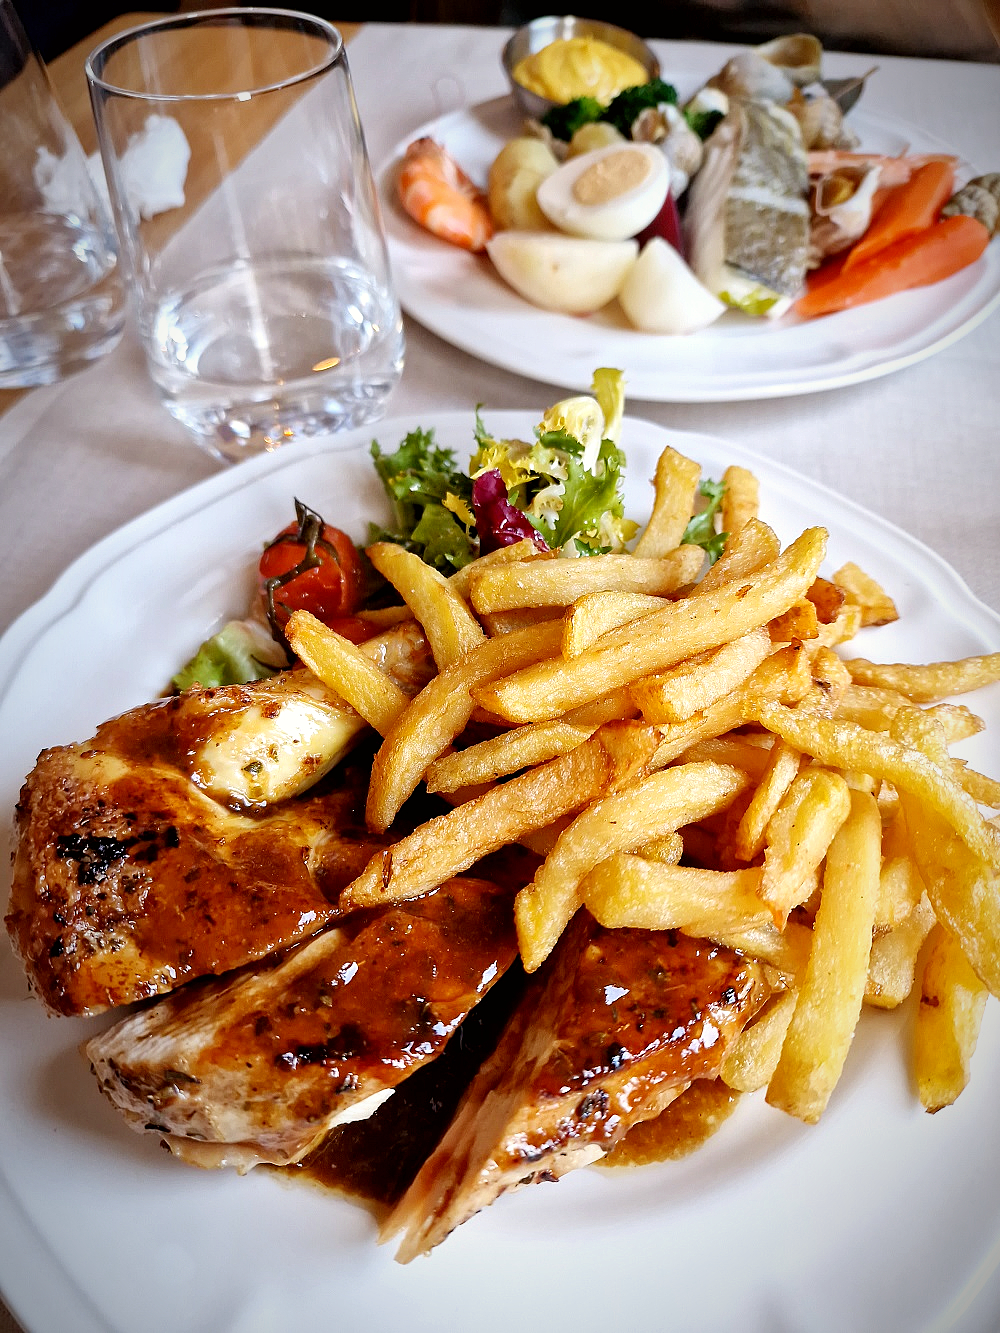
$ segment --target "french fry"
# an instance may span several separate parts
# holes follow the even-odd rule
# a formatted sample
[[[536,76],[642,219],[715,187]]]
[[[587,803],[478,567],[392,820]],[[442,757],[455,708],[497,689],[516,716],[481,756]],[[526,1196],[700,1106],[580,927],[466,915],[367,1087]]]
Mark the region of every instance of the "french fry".
[[[721,530],[732,536],[740,531],[750,520],[758,518],[759,504],[759,483],[755,474],[748,469],[736,464],[727,466],[722,476],[724,488],[720,509]]]
[[[417,897],[464,870],[488,854],[558,820],[562,816],[593,801],[609,787],[615,778],[616,759],[602,743],[600,730],[592,738],[565,755],[518,776],[424,824],[373,858],[363,872],[343,892],[340,902],[346,908],[368,907]],[[649,736],[649,749],[655,741]]]
[[[627,686],[608,691],[604,696],[569,711],[563,715],[562,720],[574,726],[597,726],[606,722],[628,720],[638,717],[639,711],[633,700]]]
[[[396,543],[378,542],[366,547],[366,554],[377,571],[396,588],[423,629],[439,670],[443,670],[485,641],[485,634],[466,602],[447,579],[419,556]]]
[[[524,607],[507,611],[485,614],[479,617],[480,622],[487,635],[491,638],[507,634],[542,623],[557,620],[562,622],[562,613],[560,608],[548,607]]]
[[[661,741],[654,760],[654,767],[664,767],[697,742],[722,736],[743,723],[759,698],[778,699],[790,703],[801,699],[810,688],[811,680],[808,663],[800,647],[790,645],[768,656],[745,683],[698,714],[680,723],[661,725]],[[655,722],[655,715],[646,719]]]
[[[739,734],[729,734],[695,742],[678,756],[679,762],[692,762],[707,761],[733,765],[745,771],[754,783],[759,783],[763,778],[771,762],[773,747],[770,743],[773,737],[761,737],[767,744],[755,744],[758,738]]]
[[[359,619],[379,630],[387,629],[404,622],[413,619],[413,613],[405,603],[402,605],[358,610],[356,614]]]
[[[633,687],[633,695],[647,719],[668,723],[681,722],[712,705],[744,683],[772,651],[767,629],[759,628],[708,653],[690,658],[665,672],[646,678]]]
[[[581,890],[585,904],[598,921],[607,928],[636,928],[650,930],[679,929],[690,935],[713,938],[715,932],[757,926],[771,921],[771,914],[759,899],[760,868],[720,871],[668,864],[652,860],[643,854],[619,853],[602,861],[583,879]]]
[[[409,706],[410,698],[393,679],[356,645],[326,626],[309,612],[297,609],[289,618],[285,632],[293,651],[316,676],[348,702],[379,734],[385,735]]]
[[[724,584],[753,575],[776,559],[780,551],[780,544],[774,530],[758,519],[751,519],[740,529],[730,534],[722,554],[690,592],[690,597],[703,597],[715,591]]]
[[[700,548],[680,547],[662,557],[644,558],[627,554],[602,554],[583,558],[498,564],[489,566],[472,579],[471,602],[477,613],[486,614],[522,608],[567,607],[586,594],[613,591],[665,596],[675,592],[693,578],[703,559]]]
[[[622,629],[606,634],[589,650],[568,661],[545,661],[476,689],[477,703],[511,722],[533,721],[555,716],[597,698],[610,690],[677,663],[691,654],[713,648],[758,628],[797,600],[812,581],[825,552],[826,532],[820,527],[806,531],[751,581],[734,580],[701,599],[685,598]]]
[[[898,620],[898,612],[892,599],[877,581],[854,562],[847,562],[832,575],[832,582],[844,590],[847,600],[860,607],[863,626],[882,625]]]
[[[506,546],[500,547],[473,560],[450,576],[449,582],[455,591],[468,602],[470,596],[472,582],[483,570],[494,566],[521,561],[552,559],[558,558],[557,553],[541,551],[529,537]]]
[[[1000,782],[990,777],[968,767],[965,761],[950,757],[948,768],[950,774],[976,803],[995,809],[1000,808]]]
[[[566,611],[563,656],[568,658],[579,654],[608,632],[637,620],[643,616],[665,608],[667,602],[664,597],[646,593],[609,590],[584,594]],[[677,548],[671,555],[677,567],[680,589],[695,577],[703,562],[701,548],[688,544]]]
[[[787,643],[796,640],[806,640],[818,638],[819,622],[815,606],[808,598],[804,598],[768,623],[768,632],[773,643]]]
[[[567,658],[575,656],[589,647],[605,633],[665,607],[666,599],[652,594],[616,591],[600,591],[586,594],[579,598],[565,611],[562,655]]]
[[[752,1092],[766,1086],[774,1073],[789,1024],[795,1008],[797,996],[793,989],[775,995],[752,1023],[743,1029],[725,1054],[719,1074],[727,1085],[741,1092]]]
[[[649,519],[634,548],[638,557],[661,557],[679,546],[687,524],[692,516],[701,475],[700,465],[668,445],[658,458],[653,480],[654,500]]]
[[[840,1077],[861,1010],[869,964],[875,906],[877,899],[881,833],[881,824],[875,800],[868,794],[853,792],[850,813],[835,836],[827,854],[822,894],[813,929],[813,942],[779,1060],[767,1088],[766,1101],[808,1123],[815,1123],[823,1112]]]
[[[845,659],[854,684],[876,686],[900,692],[913,702],[930,703],[980,688],[1000,680],[1000,652],[923,665],[899,663],[879,664],[860,657]]]
[[[843,693],[850,685],[850,677],[840,657],[825,645],[813,642],[805,645],[810,661],[812,677],[812,684],[808,692],[796,706],[798,711],[811,713],[822,716],[831,716],[836,712]]]
[[[833,839],[851,811],[853,797],[842,775],[823,768],[805,768],[797,774],[768,823],[765,838],[763,870],[759,889],[761,900],[771,911],[776,924],[782,926],[792,908],[806,901],[817,869],[826,855]]]
[[[734,834],[733,850],[737,859],[749,863],[762,853],[764,848],[767,826],[799,771],[802,755],[783,741],[777,741],[771,748],[766,769],[755,790]]]
[[[646,859],[666,865],[677,865],[680,861],[684,851],[684,844],[682,835],[674,832],[643,843],[638,849],[638,854]]]
[[[966,953],[969,963],[992,993],[1000,995],[1000,851],[993,829],[979,814],[978,809],[961,787],[957,789],[981,822],[983,852],[978,852],[947,817],[945,812],[900,783],[901,806],[910,843],[937,918],[954,935]],[[922,709],[901,709],[893,719],[891,739],[911,747],[910,752],[937,774],[942,785],[953,782],[940,765],[950,762],[941,728]]]
[[[373,764],[365,815],[371,829],[382,831],[388,828],[406,799],[411,795],[432,761],[440,757],[469,722],[475,705],[471,690],[474,684],[556,653],[561,642],[561,624],[535,626],[486,642],[447,669],[441,671],[397,717],[386,733]]]
[[[783,930],[779,930],[771,920],[757,925],[745,924],[731,930],[720,930],[709,936],[719,944],[741,951],[750,956],[769,963],[790,977],[799,977],[803,974],[812,941],[812,931],[808,926],[795,922],[788,922]]]
[[[926,1111],[933,1113],[954,1102],[968,1083],[970,1061],[976,1046],[988,992],[969,965],[961,946],[939,923],[932,928],[921,984],[920,1003],[917,1015],[914,1040],[914,1070],[920,1100]]]
[[[832,624],[846,601],[846,594],[843,588],[825,578],[818,577],[807,591],[806,598],[814,605],[819,623]]]
[[[466,786],[493,781],[565,754],[589,738],[595,728],[579,728],[558,719],[516,728],[462,750],[444,756],[430,764],[426,776],[427,789],[432,792],[450,792]]]
[[[892,929],[907,919],[920,901],[924,893],[924,882],[911,854],[903,853],[894,855],[883,855],[875,920],[876,929]]]
[[[918,956],[925,939],[935,922],[934,911],[925,893],[909,915],[889,930],[876,934],[873,940],[865,989],[865,1003],[876,1008],[891,1009],[897,1007],[908,997],[913,987]]]
[[[604,1156],[594,1164],[599,1170],[638,1166],[647,1163],[680,1160],[703,1146],[733,1114],[741,1099],[741,1094],[716,1078],[696,1078],[682,1091],[657,1089],[656,1104],[661,1107],[664,1099],[669,1098],[665,1107],[649,1119],[640,1121]]]
[[[656,773],[599,800],[582,812],[564,832],[529,884],[519,892],[515,901],[515,919],[522,961],[529,974],[541,966],[580,904],[580,883],[590,870],[609,855],[640,845],[652,837],[665,835],[724,806],[745,786],[746,778],[739,770],[713,765],[688,765]]]
[[[913,707],[913,701],[899,691],[873,686],[850,683],[843,692],[837,705],[837,716],[873,730],[889,731],[893,718],[900,708]],[[946,703],[931,705],[925,710],[941,723],[947,740],[952,742],[968,738],[984,730],[984,721],[965,706]]]
[[[862,617],[861,608],[855,604],[846,602],[829,623],[820,622],[815,643],[831,647],[849,641],[854,638],[862,627]]]
[[[864,772],[916,797],[924,808],[939,813],[971,852],[994,867],[1000,858],[995,841],[986,831],[985,823],[974,802],[959,785],[923,754],[880,733],[872,732],[847,722],[802,714],[781,705],[755,698],[747,707],[748,716],[791,745],[830,767]]]

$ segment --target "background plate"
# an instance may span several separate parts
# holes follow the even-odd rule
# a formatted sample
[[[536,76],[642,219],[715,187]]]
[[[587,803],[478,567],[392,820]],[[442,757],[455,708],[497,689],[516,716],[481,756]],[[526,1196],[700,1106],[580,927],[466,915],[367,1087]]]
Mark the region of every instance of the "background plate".
[[[558,1185],[505,1198],[461,1228],[427,1260],[402,1267],[377,1245],[367,1212],[329,1194],[258,1172],[245,1178],[191,1169],[167,1157],[154,1138],[131,1134],[100,1094],[76,1047],[102,1023],[45,1017],[9,950],[0,947],[0,1289],[31,1333],[260,1333],[335,1327],[509,1333],[509,1329],[677,1328],[689,1333],[814,1331],[994,1333],[1000,1321],[1000,1140],[995,1128],[1000,1079],[998,1005],[989,1005],[969,1087],[955,1106],[932,1118],[920,1111],[907,1077],[909,1013],[866,1013],[830,1108],[817,1127],[805,1127],[750,1096],[703,1150],[681,1162],[626,1172],[577,1171]],[[366,449],[373,432],[389,450],[414,426],[432,427],[464,464],[472,448],[472,412],[382,422],[328,448],[316,443],[247,463],[213,477],[119,530],[82,557],[0,641],[0,808],[12,812],[21,781],[42,747],[87,737],[104,718],[155,695],[202,638],[247,604],[260,545],[288,521],[296,495],[359,537],[384,508]],[[801,477],[722,440],[673,432],[630,418],[625,421],[628,512],[646,515],[654,460],[667,443],[700,460],[707,476],[736,461],[755,470],[761,481],[763,516],[786,542],[817,521],[831,531],[827,573],[853,558],[886,584],[902,612],[897,624],[863,632],[856,651],[888,660],[942,658],[1000,647],[1000,622],[934,554],[888,524]],[[992,687],[971,700],[992,729],[959,748],[977,766],[998,775],[994,738],[1000,725],[1000,689]],[[498,435],[529,437],[538,415],[484,411],[485,424]]]
[[[977,263],[941,283],[816,320],[802,322],[790,314],[777,321],[753,320],[732,311],[700,333],[682,338],[642,333],[630,328],[615,301],[590,317],[570,317],[532,307],[501,280],[485,255],[472,255],[429,234],[410,219],[398,203],[395,181],[399,159],[410,141],[426,134],[443,143],[477,184],[485,184],[489,166],[505,142],[518,133],[521,122],[509,95],[441,117],[408,134],[378,174],[394,275],[403,310],[439,337],[492,365],[563,387],[589,392],[593,365],[612,365],[625,370],[631,401],[696,402],[738,401],[789,396],[844,386],[890,373],[935,353],[970,331],[1000,303],[1000,246],[992,245]],[[920,129],[897,120],[856,110],[849,117],[866,151],[884,153],[956,151]],[[976,173],[966,164],[959,179]]]

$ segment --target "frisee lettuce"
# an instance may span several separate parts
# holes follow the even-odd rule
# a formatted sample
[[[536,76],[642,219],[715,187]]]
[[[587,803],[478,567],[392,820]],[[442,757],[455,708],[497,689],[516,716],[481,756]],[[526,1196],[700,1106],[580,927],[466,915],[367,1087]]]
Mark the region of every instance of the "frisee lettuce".
[[[621,371],[603,367],[594,372],[592,393],[563,400],[547,409],[531,441],[497,439],[488,432],[477,406],[473,427],[474,447],[467,475],[456,468],[453,451],[437,446],[431,431],[412,431],[394,453],[384,454],[374,441],[371,455],[393,506],[394,523],[390,529],[372,528],[371,539],[393,540],[407,546],[443,572],[459,568],[496,543],[497,534],[478,532],[471,505],[473,479],[493,471],[500,475],[508,502],[522,512],[549,548],[570,556],[623,551],[638,527],[624,516],[621,486],[625,457],[618,445],[624,408],[624,378]],[[487,512],[500,512],[480,506],[481,522]]]
[[[725,483],[707,479],[699,485],[699,495],[707,501],[703,509],[689,520],[681,539],[681,544],[693,544],[702,546],[712,564],[723,553],[728,533],[715,531],[715,517],[720,507],[726,488]]]
[[[408,433],[396,452],[384,454],[376,440],[372,442],[370,455],[393,508],[393,526],[387,529],[375,524],[369,525],[369,543],[380,540],[394,541],[417,553],[429,564],[446,573],[459,569],[476,557],[477,545],[472,528],[471,497],[472,479],[457,468],[453,451],[436,445],[432,431],[417,429]]]

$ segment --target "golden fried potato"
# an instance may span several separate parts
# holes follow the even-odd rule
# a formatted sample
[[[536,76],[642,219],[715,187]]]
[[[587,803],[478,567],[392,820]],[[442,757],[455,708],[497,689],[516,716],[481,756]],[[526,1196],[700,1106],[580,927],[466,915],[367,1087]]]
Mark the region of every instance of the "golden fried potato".
[[[827,854],[822,896],[814,923],[812,947],[777,1065],[767,1087],[766,1101],[809,1123],[816,1123],[825,1108],[841,1074],[861,1010],[868,971],[874,913],[877,900],[881,834],[881,822],[874,797],[854,791],[850,795],[850,813],[837,832]]]
[[[960,945],[942,925],[938,924],[932,928],[922,979],[914,1039],[914,1069],[920,1101],[926,1110],[933,1113],[954,1102],[968,1083],[970,1061],[976,1046],[988,991],[970,967]]]

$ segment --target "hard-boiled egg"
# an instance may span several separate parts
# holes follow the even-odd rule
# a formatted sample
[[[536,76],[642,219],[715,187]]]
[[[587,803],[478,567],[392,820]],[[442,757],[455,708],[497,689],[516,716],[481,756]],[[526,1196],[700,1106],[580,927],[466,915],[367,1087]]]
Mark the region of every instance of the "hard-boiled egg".
[[[554,232],[507,231],[496,233],[486,246],[487,253],[500,276],[523,297],[538,307],[570,314],[586,314],[598,310],[616,296],[638,253],[638,243],[630,238],[616,242],[590,240]]]
[[[590,151],[569,159],[539,184],[536,197],[539,208],[555,226],[572,235],[593,239],[619,241],[635,236],[655,218],[665,201],[669,187],[669,165],[663,152],[653,144],[626,141]]]

